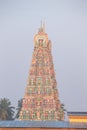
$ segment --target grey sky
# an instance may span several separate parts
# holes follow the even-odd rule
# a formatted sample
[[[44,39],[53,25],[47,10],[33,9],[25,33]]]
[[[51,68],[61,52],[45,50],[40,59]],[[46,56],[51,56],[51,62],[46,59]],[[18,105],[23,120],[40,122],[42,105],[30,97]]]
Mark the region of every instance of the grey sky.
[[[13,105],[17,106],[17,101],[24,96],[24,93],[28,76],[29,69],[32,57],[33,50],[34,46],[33,39],[34,36],[37,32],[40,25],[41,20],[45,21],[46,31],[52,43],[52,52],[54,64],[58,86],[60,100],[64,103],[67,110],[70,111],[87,111],[87,55],[87,0],[0,0],[0,97],[6,97],[11,100]]]

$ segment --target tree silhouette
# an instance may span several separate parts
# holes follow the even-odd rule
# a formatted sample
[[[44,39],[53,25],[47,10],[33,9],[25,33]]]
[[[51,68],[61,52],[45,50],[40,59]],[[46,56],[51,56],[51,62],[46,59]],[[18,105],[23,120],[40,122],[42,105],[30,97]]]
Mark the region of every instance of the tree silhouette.
[[[5,98],[1,98],[0,101],[0,120],[13,120],[14,112],[15,107],[11,106],[11,101],[10,103],[9,99]]]
[[[18,107],[16,108],[17,112],[16,116],[15,117],[15,118],[19,118],[20,111],[22,107],[22,103],[23,99],[19,99],[21,100],[18,100]]]
[[[64,104],[61,104],[60,110],[58,111],[60,111],[59,118],[60,121],[64,120],[65,117],[64,117],[66,109],[64,108]]]

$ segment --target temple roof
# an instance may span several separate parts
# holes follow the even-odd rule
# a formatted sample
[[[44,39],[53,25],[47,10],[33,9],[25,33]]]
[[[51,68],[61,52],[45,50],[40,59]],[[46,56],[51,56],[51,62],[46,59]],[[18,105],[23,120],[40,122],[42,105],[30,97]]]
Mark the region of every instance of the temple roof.
[[[3,127],[8,128],[14,128],[12,127],[17,128],[87,128],[87,123],[71,123],[63,121],[21,121],[16,120],[12,121],[0,121],[0,127],[5,128]]]
[[[68,115],[72,115],[75,116],[73,115],[78,116],[87,116],[87,112],[67,112]]]

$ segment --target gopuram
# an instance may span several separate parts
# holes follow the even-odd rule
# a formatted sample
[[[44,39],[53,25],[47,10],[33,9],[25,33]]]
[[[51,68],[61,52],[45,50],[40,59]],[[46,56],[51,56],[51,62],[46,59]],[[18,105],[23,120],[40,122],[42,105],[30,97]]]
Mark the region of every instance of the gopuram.
[[[44,26],[41,26],[38,31],[34,38],[34,50],[33,52],[31,65],[30,67],[28,79],[26,88],[25,89],[25,94],[22,101],[22,105],[21,110],[19,114],[19,118],[14,120],[3,120],[5,121],[0,120],[0,130],[45,130],[87,130],[87,112],[67,112],[68,117],[68,121],[64,120],[64,111],[63,104],[60,102],[59,97],[57,86],[56,78],[54,68],[52,56],[51,51],[52,47],[51,46],[51,42],[48,38],[48,36],[45,32]]]
[[[53,60],[51,52],[52,47],[51,46],[51,42],[48,37],[48,36],[45,31],[44,26],[45,25],[41,25],[41,26],[38,31],[38,32],[34,37],[34,48],[31,65],[30,67],[28,79],[27,84],[25,91],[25,94],[23,98],[22,106],[19,117],[20,120],[24,120],[39,121],[44,120],[53,121],[64,120],[64,113],[62,105],[59,99],[59,96],[57,88],[57,83],[54,68]]]

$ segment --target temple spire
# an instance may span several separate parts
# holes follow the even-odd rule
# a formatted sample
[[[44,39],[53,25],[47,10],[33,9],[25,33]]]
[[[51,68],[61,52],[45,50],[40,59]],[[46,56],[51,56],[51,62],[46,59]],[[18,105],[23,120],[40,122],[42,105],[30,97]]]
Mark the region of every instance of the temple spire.
[[[41,24],[38,32],[45,32],[45,23],[41,21]]]
[[[43,22],[43,30],[45,33],[45,22]]]

